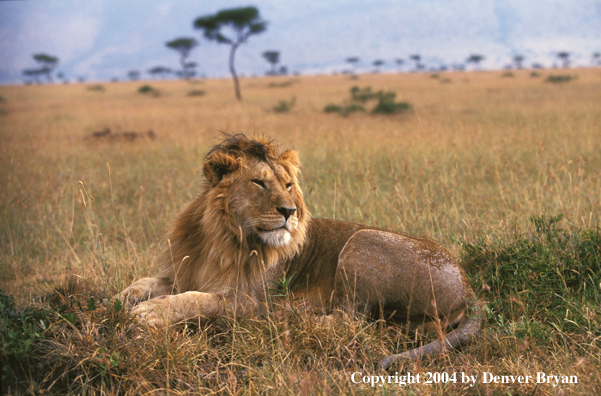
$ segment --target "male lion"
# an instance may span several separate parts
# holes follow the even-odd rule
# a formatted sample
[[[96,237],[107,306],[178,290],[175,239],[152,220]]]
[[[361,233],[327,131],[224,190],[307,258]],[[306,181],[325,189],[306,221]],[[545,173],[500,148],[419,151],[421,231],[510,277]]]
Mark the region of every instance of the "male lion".
[[[332,319],[336,308],[354,307],[360,313],[381,315],[385,318],[407,322],[412,329],[458,327],[441,340],[385,359],[380,363],[384,369],[397,358],[417,358],[455,347],[475,334],[481,326],[481,310],[461,268],[447,251],[432,240],[335,220],[311,219],[304,202],[298,179],[300,163],[295,151],[280,152],[277,143],[260,138],[251,139],[239,134],[225,136],[225,141],[209,150],[202,170],[207,180],[204,189],[176,218],[167,246],[159,259],[160,269],[155,277],[138,280],[121,292],[120,297],[133,314],[152,325],[160,326],[187,319],[212,317],[230,312],[248,316],[262,312],[268,304],[265,288],[269,281],[292,277],[290,286],[294,293]]]

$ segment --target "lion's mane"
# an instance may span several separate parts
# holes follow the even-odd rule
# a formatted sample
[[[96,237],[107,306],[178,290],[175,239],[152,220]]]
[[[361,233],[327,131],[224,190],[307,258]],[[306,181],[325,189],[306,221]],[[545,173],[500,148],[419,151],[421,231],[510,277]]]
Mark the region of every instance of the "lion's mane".
[[[226,135],[224,142],[212,148],[206,156],[203,169],[205,177],[201,193],[188,204],[175,220],[164,250],[159,256],[159,277],[173,283],[175,288],[174,292],[199,290],[200,291],[227,294],[235,291],[251,295],[257,293],[265,273],[285,261],[291,258],[301,250],[306,238],[309,216],[300,188],[295,187],[292,196],[296,206],[298,225],[291,233],[291,242],[283,246],[275,247],[261,242],[256,235],[250,234],[245,235],[243,229],[229,210],[230,202],[242,198],[232,193],[234,186],[240,182],[240,173],[234,170],[250,166],[253,158],[282,166],[298,182],[300,162],[294,150],[281,153],[276,142],[259,137],[249,139],[241,135]]]

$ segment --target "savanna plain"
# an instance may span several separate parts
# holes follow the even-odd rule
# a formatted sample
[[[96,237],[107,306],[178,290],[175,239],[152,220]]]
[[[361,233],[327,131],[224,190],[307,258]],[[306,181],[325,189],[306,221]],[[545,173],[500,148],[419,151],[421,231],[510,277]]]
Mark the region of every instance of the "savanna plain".
[[[601,69],[568,69],[562,70],[389,74],[242,78],[242,102],[235,99],[231,80],[164,81],[0,87],[0,283],[2,387],[5,394],[175,394],[405,394],[426,395],[461,394],[532,395],[598,394],[601,389],[601,91]],[[301,154],[304,197],[313,216],[346,220],[434,238],[458,258],[479,298],[487,304],[481,334],[458,350],[414,362],[398,362],[386,373],[378,372],[379,359],[435,339],[441,334],[414,334],[385,322],[352,316],[330,327],[315,326],[315,318],[289,297],[285,279],[273,286],[278,311],[260,319],[221,318],[208,323],[181,323],[165,329],[149,328],[133,319],[110,297],[136,279],[153,274],[154,262],[172,218],[203,186],[201,169],[205,153],[220,140],[220,131],[267,135]],[[344,115],[322,111],[330,104],[350,104],[352,87],[396,92],[396,99],[412,105],[397,114],[372,114],[369,108]],[[418,381],[402,386],[406,373],[421,374]],[[464,375],[478,378],[472,382],[462,381]]]

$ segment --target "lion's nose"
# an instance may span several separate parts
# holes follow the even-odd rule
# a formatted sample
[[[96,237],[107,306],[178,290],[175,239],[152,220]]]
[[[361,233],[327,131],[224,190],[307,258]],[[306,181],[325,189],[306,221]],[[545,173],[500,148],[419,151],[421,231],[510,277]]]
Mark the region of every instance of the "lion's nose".
[[[296,210],[296,208],[278,207],[277,206],[277,211],[285,217],[285,220],[288,220],[289,217],[293,215]]]

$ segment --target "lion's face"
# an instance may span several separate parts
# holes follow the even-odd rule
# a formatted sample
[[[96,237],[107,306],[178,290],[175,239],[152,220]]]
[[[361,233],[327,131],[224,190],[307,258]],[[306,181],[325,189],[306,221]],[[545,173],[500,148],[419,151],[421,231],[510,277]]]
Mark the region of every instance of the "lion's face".
[[[232,185],[229,198],[229,209],[236,219],[244,234],[245,235],[257,235],[263,243],[275,247],[282,247],[291,242],[299,221],[297,202],[302,198],[295,175],[288,173],[280,163],[269,163],[262,161],[252,160],[234,176],[237,180]]]
[[[281,155],[263,159],[250,156],[237,156],[226,153],[216,153],[210,156],[204,166],[205,177],[213,185],[210,195],[223,198],[223,210],[233,218],[234,223],[230,226],[236,234],[253,244],[261,243],[277,249],[288,247],[293,242],[302,243],[304,236],[303,224],[307,222],[307,214],[297,176],[299,163],[296,152],[288,151]]]

